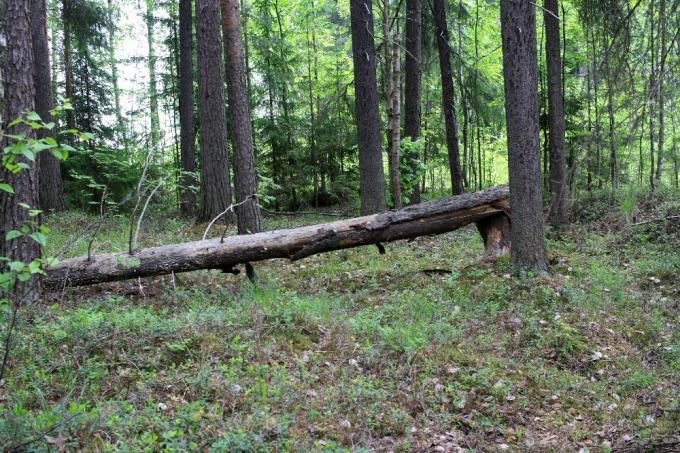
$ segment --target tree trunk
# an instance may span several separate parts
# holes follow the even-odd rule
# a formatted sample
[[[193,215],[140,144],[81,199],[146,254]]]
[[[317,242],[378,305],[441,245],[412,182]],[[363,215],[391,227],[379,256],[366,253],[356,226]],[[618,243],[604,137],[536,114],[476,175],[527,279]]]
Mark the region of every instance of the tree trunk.
[[[32,44],[34,57],[33,64],[33,76],[35,91],[35,110],[46,123],[51,121],[51,111],[53,107],[49,45],[47,34],[47,12],[45,0],[31,0],[31,14]],[[39,188],[40,208],[45,211],[65,211],[62,179],[59,160],[49,152],[43,152],[38,155],[39,179]],[[42,138],[48,135],[54,136],[53,132],[43,129],[38,131],[38,137]]]
[[[400,167],[400,147],[401,85],[401,62],[398,21],[394,25],[394,30],[390,26],[390,2],[385,0],[383,14],[383,37],[385,57],[385,66],[386,104],[388,120],[387,128],[388,142],[388,161],[390,185],[394,208],[402,208],[402,199]]]
[[[241,236],[233,236],[139,250],[133,256],[126,253],[102,254],[89,260],[85,257],[64,260],[49,270],[45,282],[49,287],[77,286],[142,277],[205,269],[219,269],[233,273],[233,266],[243,263],[278,258],[296,260],[320,253],[366,245],[377,244],[379,249],[383,250],[381,243],[448,232],[474,222],[480,222],[480,230],[486,238],[486,245],[495,249],[487,254],[500,253],[509,247],[508,238],[502,238],[494,225],[485,221],[493,217],[505,216],[508,208],[507,198],[510,193],[506,185],[483,191],[424,203],[397,210],[329,223]]]
[[[147,33],[148,55],[149,89],[151,140],[151,149],[154,154],[159,152],[160,138],[159,140],[160,130],[158,104],[158,96],[156,76],[156,65],[155,46],[153,36],[154,16],[155,0],[146,0],[146,21]]]
[[[227,74],[228,98],[232,132],[236,205],[237,224],[239,234],[257,233],[261,231],[261,224],[259,206],[257,202],[257,177],[253,149],[252,134],[249,101],[240,24],[239,0],[222,0],[222,14],[226,53],[229,60]]]
[[[19,125],[3,130],[7,123],[34,109],[35,96],[33,74],[33,54],[30,17],[30,2],[23,0],[0,0],[0,135],[25,133],[28,139],[34,137],[33,131],[23,125]],[[0,189],[0,257],[22,262],[27,264],[40,256],[40,245],[34,240],[27,236],[7,240],[6,235],[9,231],[20,230],[32,220],[27,209],[20,204],[25,204],[33,208],[37,207],[39,201],[38,168],[30,162],[22,161],[30,166],[16,174],[8,171],[0,164],[0,181],[11,186],[14,190],[13,194]],[[25,282],[16,282],[9,295],[13,303],[17,305],[35,300],[39,294],[40,282],[39,278],[32,278]],[[12,144],[14,140],[4,136],[0,141],[0,150]],[[5,271],[5,263],[1,263],[0,271]]]
[[[62,15],[63,37],[63,60],[65,79],[65,97],[72,103],[73,101],[74,89],[74,82],[72,54],[70,23],[71,17],[70,4],[69,0],[62,0]],[[75,129],[75,118],[73,110],[66,110],[66,118],[67,128],[71,129]]]
[[[463,193],[463,180],[461,171],[457,121],[455,107],[455,91],[450,57],[449,40],[449,33],[446,18],[446,12],[443,0],[433,0],[433,17],[435,24],[435,31],[438,49],[442,90],[442,108],[445,121],[446,137],[452,192],[455,195]]]
[[[511,204],[513,214],[512,225],[513,231],[512,264],[518,270],[546,271],[548,266],[544,229],[542,206],[543,196],[540,162],[537,83],[537,68],[535,14],[535,5],[525,1],[501,0],[501,22],[506,121],[507,130],[510,189],[512,195]]]
[[[307,70],[307,90],[310,119],[309,130],[309,140],[310,156],[313,184],[313,204],[315,208],[319,208],[319,180],[320,172],[317,146],[316,131],[316,117],[314,92],[313,61],[312,52],[316,53],[315,44],[313,50],[312,41],[310,38],[310,20],[307,16],[306,25],[306,48]],[[308,14],[314,9],[313,1]]]
[[[356,114],[359,156],[361,208],[362,214],[370,214],[380,212],[386,208],[385,187],[382,152],[376,76],[376,54],[373,35],[374,31],[374,22],[371,0],[351,0],[350,5],[353,59],[354,65]]]
[[[614,113],[614,93],[613,80],[614,76],[611,70],[611,52],[605,52],[605,67],[607,82],[607,103],[609,123],[609,135],[610,157],[610,176],[613,189],[617,189],[619,185],[619,170],[616,139],[616,129]]]
[[[484,260],[494,260],[510,253],[511,249],[511,223],[509,218],[505,215],[499,215],[484,219],[475,223],[482,237],[485,247]]]
[[[568,222],[569,218],[568,212],[569,208],[567,178],[567,166],[565,148],[565,130],[564,101],[562,95],[561,78],[560,29],[557,0],[544,0],[544,16],[546,43],[547,86],[549,117],[550,180],[550,186],[552,197],[548,219],[553,226],[560,226]]]
[[[421,87],[422,69],[421,65],[422,53],[422,38],[421,34],[422,18],[422,0],[406,0],[405,51],[405,76],[404,139],[415,141],[420,138],[421,132]],[[416,152],[411,152],[406,156],[411,163],[412,173],[415,177],[417,172],[419,156]],[[409,202],[412,204],[421,202],[421,192],[419,184],[415,184]]]
[[[649,61],[650,63],[648,96],[649,114],[649,137],[650,169],[649,179],[651,191],[655,191],[655,135],[655,101],[656,97],[654,93],[655,87],[656,70],[657,66],[655,39],[655,24],[654,1],[650,1],[649,4],[649,44]]]
[[[196,216],[198,212],[196,195],[193,189],[197,184],[194,174],[196,170],[195,127],[193,87],[194,72],[193,59],[192,0],[180,0],[179,7],[180,60],[179,67],[180,78],[179,82],[180,88],[179,106],[180,124],[180,157],[182,174],[180,180],[180,209],[185,216],[192,217]]]
[[[221,41],[220,40],[220,10],[218,0],[196,0],[197,34],[199,74],[199,104],[202,207],[201,219],[210,220],[222,213],[231,203],[232,197],[230,181],[224,94],[224,84]]]
[[[658,120],[658,135],[657,158],[656,172],[655,176],[656,186],[660,184],[663,171],[664,147],[665,134],[664,133],[664,106],[665,102],[664,89],[664,80],[665,70],[667,30],[666,31],[665,0],[660,0],[659,13],[659,26],[661,38],[660,57],[657,92]]]
[[[118,73],[118,68],[116,54],[115,30],[116,30],[114,13],[115,9],[113,4],[113,0],[108,0],[109,26],[109,62],[111,69],[111,79],[113,87],[115,112],[116,118],[116,124],[115,129],[121,133],[126,153],[130,153],[127,130],[127,125],[121,107],[119,82]]]

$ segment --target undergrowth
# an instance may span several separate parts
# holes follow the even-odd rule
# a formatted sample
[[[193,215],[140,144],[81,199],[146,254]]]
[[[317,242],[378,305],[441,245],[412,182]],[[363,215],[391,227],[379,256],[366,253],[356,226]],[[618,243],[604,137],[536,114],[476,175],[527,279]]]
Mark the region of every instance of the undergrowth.
[[[293,263],[279,260],[256,264],[257,286],[238,276],[210,271],[75,289],[48,295],[23,315],[12,349],[10,375],[0,386],[0,444],[7,450],[52,451],[297,451],[426,450],[599,451],[630,445],[651,445],[677,433],[680,422],[680,333],[678,329],[680,298],[678,228],[667,221],[608,229],[586,220],[567,231],[550,233],[551,274],[530,279],[512,278],[507,258],[490,265],[479,262],[483,246],[474,227],[436,237],[387,245],[386,256],[371,247],[329,253]],[[156,216],[139,236],[143,246],[201,238],[204,226]],[[77,229],[94,220],[87,215],[71,213],[49,218],[53,231],[67,232],[51,241],[55,250],[76,239],[71,255],[87,252],[87,238],[77,238]],[[94,251],[126,250],[126,219],[111,218],[103,224]],[[269,228],[318,222],[319,218],[269,218]],[[674,208],[660,203],[652,215],[661,215]]]

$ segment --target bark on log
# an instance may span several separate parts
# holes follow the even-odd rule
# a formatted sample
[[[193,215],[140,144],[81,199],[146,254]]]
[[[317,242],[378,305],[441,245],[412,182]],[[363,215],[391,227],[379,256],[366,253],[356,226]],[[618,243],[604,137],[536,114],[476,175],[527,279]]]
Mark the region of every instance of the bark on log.
[[[49,269],[43,281],[47,287],[79,286],[126,279],[205,269],[220,269],[228,271],[238,264],[277,258],[285,258],[295,261],[318,253],[448,232],[474,222],[486,225],[488,219],[500,216],[505,217],[509,208],[509,190],[506,185],[440,200],[422,203],[397,210],[334,222],[254,234],[226,237],[223,241],[219,238],[138,250],[133,255],[123,252],[95,256],[89,261],[84,257],[68,259]],[[483,233],[487,244],[496,244],[498,240],[489,241]]]

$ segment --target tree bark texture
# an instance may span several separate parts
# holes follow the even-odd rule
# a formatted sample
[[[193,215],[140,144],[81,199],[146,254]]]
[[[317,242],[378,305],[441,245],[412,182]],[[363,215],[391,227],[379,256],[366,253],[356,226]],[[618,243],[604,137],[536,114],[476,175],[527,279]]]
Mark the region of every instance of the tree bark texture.
[[[230,182],[224,91],[222,52],[220,36],[220,12],[218,0],[196,0],[196,5],[199,76],[199,100],[201,181],[202,201],[202,220],[211,220],[220,214],[231,204],[232,198]]]
[[[250,111],[240,21],[240,9],[239,0],[221,0],[225,52],[228,58],[227,71],[228,100],[230,113],[233,148],[235,199],[238,231],[240,235],[261,232],[261,223],[259,206],[257,202],[257,176],[254,155]]]
[[[433,15],[439,58],[442,89],[442,109],[444,114],[447,146],[452,190],[453,195],[464,193],[463,182],[461,169],[458,130],[455,107],[455,91],[450,56],[449,37],[444,0],[433,0]]]
[[[351,0],[350,4],[353,58],[357,129],[359,153],[361,210],[362,214],[372,214],[385,210],[386,206],[380,123],[378,107],[378,101],[376,75],[376,54],[373,35],[374,31],[374,21],[371,0]]]
[[[30,3],[25,0],[1,0],[0,5],[0,133],[13,134],[25,133],[29,138],[33,136],[33,131],[21,125],[6,129],[6,125],[26,112],[34,111],[35,94],[33,76],[33,54],[30,17]],[[19,230],[30,221],[29,210],[19,205],[23,202],[33,208],[38,207],[39,200],[38,169],[35,163],[27,162],[31,167],[13,175],[0,165],[0,180],[12,186],[14,195],[0,189],[0,257],[5,257],[13,261],[29,263],[40,256],[40,247],[37,242],[27,236],[6,240],[6,232],[13,230]],[[32,278],[26,282],[17,282],[10,297],[15,304],[34,301],[38,295],[41,281],[37,278]],[[3,137],[0,141],[0,149],[10,145],[15,141]]]
[[[537,76],[536,34],[535,25],[535,6],[529,1],[501,0],[501,22],[506,119],[508,145],[509,177],[510,183],[513,233],[512,262],[516,269],[543,271],[547,269],[547,252],[545,240],[542,205],[543,195],[540,159]]]
[[[151,140],[151,147],[153,153],[159,153],[160,137],[160,129],[158,103],[158,96],[156,76],[156,59],[153,27],[154,21],[155,0],[146,0],[146,21],[147,33],[148,55],[149,87]]]
[[[193,63],[193,53],[192,0],[180,0],[179,9],[180,56],[179,70],[180,78],[179,82],[180,152],[181,167],[182,173],[180,180],[180,211],[186,216],[191,217],[196,216],[198,212],[196,194],[191,188],[197,186],[197,182],[194,176],[196,169],[195,127],[193,87],[194,72]]]
[[[62,15],[63,37],[63,61],[65,81],[65,98],[73,103],[74,87],[74,82],[71,37],[71,25],[70,23],[73,13],[70,0],[62,0]],[[66,117],[67,127],[70,129],[75,129],[75,116],[73,110],[67,110]]]
[[[510,218],[505,215],[499,215],[484,219],[475,223],[482,237],[485,247],[484,260],[494,260],[510,253],[511,249],[511,225]]]
[[[404,128],[404,138],[416,141],[421,136],[421,88],[422,68],[421,64],[422,52],[422,0],[406,0],[405,49],[405,60],[404,71],[405,75]],[[420,185],[416,183],[410,197],[410,203],[419,203],[421,199]],[[415,176],[417,171],[419,156],[412,151],[407,157],[411,163],[412,172]]]
[[[394,207],[402,208],[402,198],[400,164],[400,149],[401,133],[400,128],[401,106],[401,61],[398,22],[395,21],[394,27],[390,27],[390,2],[386,0],[384,4],[383,17],[383,31],[386,97],[388,123],[387,128],[388,150],[387,149],[390,186]]]
[[[659,51],[660,55],[657,92],[658,120],[658,134],[657,161],[655,179],[655,187],[660,184],[663,171],[665,144],[665,124],[664,126],[665,103],[664,86],[665,72],[667,29],[666,25],[667,19],[665,15],[666,9],[666,0],[660,0],[659,11],[659,33],[661,36],[661,42]]]
[[[126,279],[205,269],[221,269],[229,272],[237,264],[277,258],[296,260],[324,252],[448,232],[474,222],[482,222],[492,217],[505,216],[508,211],[508,186],[500,186],[482,191],[410,206],[402,209],[329,223],[241,236],[234,236],[152,248],[140,250],[133,255],[122,253],[98,255],[88,261],[87,257],[68,259],[49,269],[45,282],[49,287],[79,286]],[[489,229],[484,223],[482,229]]]
[[[34,57],[33,68],[33,76],[35,92],[35,110],[46,123],[52,121],[51,112],[53,105],[51,82],[50,56],[47,33],[47,13],[45,0],[31,0],[31,21],[32,43]],[[41,152],[38,157],[39,177],[39,190],[40,208],[45,211],[64,211],[65,207],[64,202],[63,186],[59,160],[49,152]],[[45,129],[38,131],[38,136],[42,138],[48,135],[54,135],[54,133]]]
[[[565,148],[565,129],[564,102],[562,94],[562,81],[561,76],[562,66],[560,50],[560,26],[558,6],[557,0],[544,0],[544,12],[546,57],[547,67],[547,86],[549,117],[550,182],[550,187],[552,194],[550,209],[548,217],[550,223],[555,226],[559,226],[568,222],[568,212],[569,208],[567,178],[567,164]]]

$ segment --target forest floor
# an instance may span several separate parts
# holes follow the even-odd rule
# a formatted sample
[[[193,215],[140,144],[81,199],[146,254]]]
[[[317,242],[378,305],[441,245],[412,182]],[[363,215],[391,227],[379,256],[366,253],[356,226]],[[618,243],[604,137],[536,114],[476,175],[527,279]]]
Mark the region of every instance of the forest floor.
[[[334,252],[291,263],[279,260],[255,264],[259,282],[255,287],[244,276],[208,271],[81,288],[51,294],[22,314],[11,352],[9,376],[0,386],[0,444],[5,450],[242,451],[669,451],[680,446],[680,222],[656,222],[626,227],[619,209],[602,200],[590,200],[568,231],[548,233],[552,267],[548,276],[518,278],[511,276],[507,258],[492,264],[479,262],[483,247],[474,226],[445,235],[386,245],[385,256],[373,247]],[[145,246],[199,239],[204,227],[158,214],[147,222],[139,242]],[[94,217],[70,213],[49,218],[53,251],[73,240]],[[129,226],[123,218],[112,218],[104,224],[95,243],[96,251],[125,250]],[[638,221],[680,213],[680,197],[640,199]],[[268,228],[295,226],[329,219],[307,216],[265,219]],[[71,256],[85,252],[88,238],[79,238]]]

